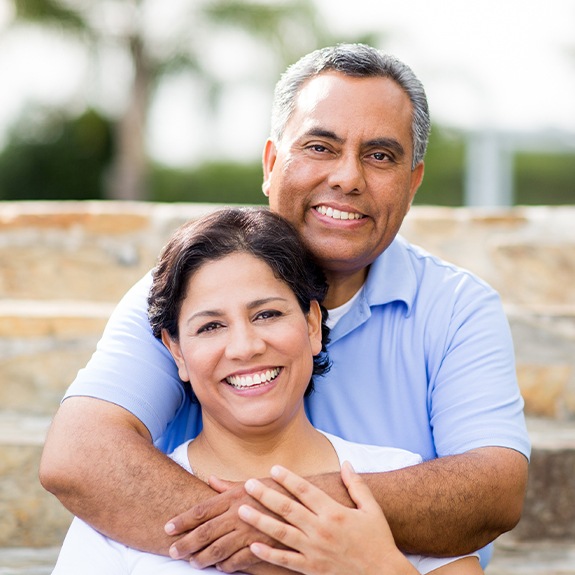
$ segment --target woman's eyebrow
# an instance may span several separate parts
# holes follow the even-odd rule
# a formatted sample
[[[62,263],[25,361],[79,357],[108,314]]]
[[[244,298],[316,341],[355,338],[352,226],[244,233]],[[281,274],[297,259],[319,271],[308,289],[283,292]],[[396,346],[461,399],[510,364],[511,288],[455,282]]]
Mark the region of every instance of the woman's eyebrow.
[[[194,320],[197,319],[220,317],[224,314],[223,310],[219,310],[202,310],[194,313],[186,319],[186,324],[188,324]]]
[[[225,311],[220,309],[208,309],[204,310],[200,310],[190,315],[186,321],[187,324],[196,319],[220,317],[225,315]],[[260,298],[247,303],[247,308],[251,309],[274,302],[288,302],[286,298],[279,296],[272,296],[265,298]]]
[[[248,308],[250,309],[254,308],[274,302],[280,301],[281,302],[285,302],[289,301],[285,298],[280,296],[274,296],[266,298],[258,299],[253,301],[248,304]]]

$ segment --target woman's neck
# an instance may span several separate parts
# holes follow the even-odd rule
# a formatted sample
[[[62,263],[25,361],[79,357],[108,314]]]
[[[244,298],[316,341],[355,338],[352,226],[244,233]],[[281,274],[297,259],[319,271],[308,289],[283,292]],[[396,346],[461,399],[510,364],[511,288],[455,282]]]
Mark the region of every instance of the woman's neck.
[[[339,464],[336,452],[327,438],[313,427],[302,409],[301,414],[292,420],[288,426],[280,430],[251,429],[242,434],[225,428],[208,418],[204,418],[203,430],[188,448],[188,456],[195,475],[206,482],[211,474],[230,481],[243,481],[251,477],[267,477],[273,464],[280,464],[303,476],[325,473],[339,470]]]

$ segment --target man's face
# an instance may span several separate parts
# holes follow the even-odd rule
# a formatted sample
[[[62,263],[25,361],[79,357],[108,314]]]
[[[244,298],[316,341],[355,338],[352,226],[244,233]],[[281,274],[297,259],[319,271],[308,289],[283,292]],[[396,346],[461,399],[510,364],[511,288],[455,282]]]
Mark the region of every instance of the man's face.
[[[352,78],[339,73],[328,72],[320,75],[305,83],[297,98],[296,107],[277,146],[268,140],[264,154],[264,191],[269,197],[270,207],[294,224],[304,241],[318,258],[330,279],[355,275],[365,277],[366,267],[386,249],[396,235],[423,176],[423,163],[411,170],[413,150],[411,130],[412,106],[408,96],[393,80],[386,78]]]

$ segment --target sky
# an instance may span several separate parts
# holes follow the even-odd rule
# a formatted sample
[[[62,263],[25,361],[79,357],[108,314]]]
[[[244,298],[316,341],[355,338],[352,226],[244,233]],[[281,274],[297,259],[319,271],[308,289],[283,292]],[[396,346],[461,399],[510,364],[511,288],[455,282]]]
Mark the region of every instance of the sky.
[[[560,130],[575,138],[575,0],[400,0],[358,0],[354,1],[315,0],[323,18],[333,31],[346,35],[375,29],[382,34],[382,48],[408,63],[425,84],[434,123],[462,130],[492,129],[531,133],[541,130]],[[268,132],[271,91],[248,81],[238,81],[224,93],[219,116],[215,121],[196,104],[202,99],[197,87],[187,78],[179,78],[161,88],[151,112],[148,138],[149,148],[155,159],[174,165],[185,165],[215,156],[241,160],[258,158]],[[48,40],[39,33],[7,34],[3,28],[9,19],[8,0],[0,0],[0,146],[8,127],[28,100],[36,100],[52,104],[65,103],[70,108],[83,106],[80,87],[91,85],[93,94],[98,94],[108,107],[119,106],[122,99],[118,82],[106,82],[86,66],[86,58],[63,41]],[[210,57],[224,76],[251,77],[266,61],[238,37],[225,41],[226,49],[210,51]],[[108,54],[121,77],[123,63]],[[228,48],[231,43],[237,53],[230,60]]]

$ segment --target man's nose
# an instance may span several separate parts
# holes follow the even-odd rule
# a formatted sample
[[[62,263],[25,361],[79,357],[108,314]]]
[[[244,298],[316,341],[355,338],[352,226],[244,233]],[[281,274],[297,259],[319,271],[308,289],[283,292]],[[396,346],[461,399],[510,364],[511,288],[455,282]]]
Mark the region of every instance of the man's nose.
[[[364,169],[360,158],[349,152],[348,154],[343,154],[336,158],[332,164],[332,169],[328,177],[328,183],[333,188],[338,188],[345,193],[360,193],[364,191],[365,187],[365,182]]]
[[[225,354],[228,359],[233,359],[248,360],[264,352],[266,348],[266,343],[253,325],[243,325],[237,326],[233,329],[229,331],[229,339],[226,346]]]

